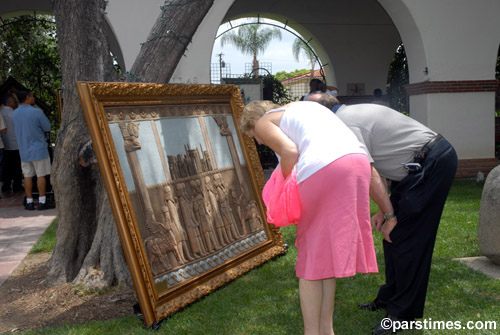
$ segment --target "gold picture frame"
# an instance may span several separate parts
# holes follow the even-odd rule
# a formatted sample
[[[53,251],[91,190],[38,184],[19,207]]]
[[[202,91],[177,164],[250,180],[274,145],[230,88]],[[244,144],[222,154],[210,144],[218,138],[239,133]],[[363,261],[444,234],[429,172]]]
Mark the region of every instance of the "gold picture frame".
[[[77,82],[77,89],[110,202],[145,324],[148,327],[267,261],[285,252],[286,248],[279,229],[267,223],[261,193],[265,180],[253,139],[239,132],[237,125],[244,106],[238,87],[233,85],[172,85],[137,83],[113,83]]]

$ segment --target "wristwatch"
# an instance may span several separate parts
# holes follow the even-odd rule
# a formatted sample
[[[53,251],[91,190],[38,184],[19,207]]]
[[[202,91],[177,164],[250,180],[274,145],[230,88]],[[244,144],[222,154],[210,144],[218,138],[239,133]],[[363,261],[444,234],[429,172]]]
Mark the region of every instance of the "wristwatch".
[[[383,214],[384,220],[388,220],[396,217],[394,211],[393,211],[389,213],[385,213]]]

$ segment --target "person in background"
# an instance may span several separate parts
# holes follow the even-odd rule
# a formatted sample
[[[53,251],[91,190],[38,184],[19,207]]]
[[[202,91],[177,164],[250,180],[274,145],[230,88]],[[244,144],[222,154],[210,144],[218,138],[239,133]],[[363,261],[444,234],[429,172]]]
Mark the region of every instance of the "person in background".
[[[240,120],[240,129],[248,135],[252,136],[261,144],[269,146],[280,158],[280,167],[285,178],[296,166],[296,176],[301,205],[302,215],[297,225],[296,243],[298,252],[295,269],[299,282],[299,294],[304,326],[304,335],[334,334],[332,317],[333,313],[337,278],[353,276],[357,273],[371,273],[378,272],[370,223],[369,202],[370,164],[363,145],[359,142],[354,134],[329,110],[313,102],[295,102],[282,107],[269,101],[255,101],[246,105]]]
[[[335,114],[354,132],[359,140],[368,148],[372,169],[372,178],[370,193],[380,209],[372,218],[373,227],[382,232],[384,237],[383,243],[385,260],[385,284],[379,288],[377,296],[372,302],[359,304],[360,309],[373,311],[384,308],[387,313],[386,317],[394,321],[411,321],[417,318],[422,318],[423,314],[434,246],[438,228],[446,199],[457,169],[457,155],[452,145],[443,137],[417,121],[397,111],[384,106],[373,104],[364,104],[336,107],[338,100],[325,94],[317,94],[310,97],[308,101],[315,101],[330,109],[336,110]],[[393,329],[384,329],[382,322],[372,328],[372,335],[391,334]],[[386,180],[391,180],[391,191],[390,200],[393,210],[386,211],[388,201],[387,184]]]
[[[4,180],[3,179],[2,173],[3,171],[3,162],[4,146],[1,135],[0,137],[0,181]],[[4,121],[3,117],[0,114],[0,133],[6,133],[7,129],[6,124]]]
[[[373,104],[377,104],[382,105],[388,107],[390,107],[390,103],[383,98],[382,90],[379,88],[378,88],[374,90],[374,99],[372,102]]]
[[[20,155],[12,117],[14,111],[18,106],[16,95],[8,95],[3,98],[4,108],[0,109],[0,113],[7,125],[7,132],[1,135],[5,146],[3,166],[3,181],[2,192],[9,192],[12,190],[15,192],[25,191],[22,185],[22,175]]]
[[[310,90],[308,94],[301,98],[301,101],[304,101],[308,99],[311,95],[320,93],[319,94],[323,93],[335,96],[338,94],[337,90],[333,90],[333,91],[329,90],[325,83],[317,78],[313,78],[309,83]]]
[[[33,178],[36,174],[37,180],[37,186],[39,194],[38,205],[38,210],[43,210],[55,207],[46,202],[46,175],[50,175],[51,166],[47,143],[44,133],[50,131],[51,127],[51,123],[40,109],[32,106],[35,101],[33,93],[29,91],[21,91],[17,93],[20,105],[13,113],[13,119],[20,152],[22,169],[24,176],[24,185],[26,193],[26,197],[25,210],[34,210],[34,204],[32,192],[33,188]]]

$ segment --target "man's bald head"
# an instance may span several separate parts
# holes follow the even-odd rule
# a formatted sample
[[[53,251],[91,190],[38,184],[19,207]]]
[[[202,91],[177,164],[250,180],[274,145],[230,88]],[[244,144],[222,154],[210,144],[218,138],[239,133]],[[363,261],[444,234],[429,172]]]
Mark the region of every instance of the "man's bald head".
[[[334,105],[340,104],[339,103],[339,101],[333,96],[329,94],[321,93],[316,93],[318,94],[314,94],[307,98],[307,101],[313,101],[318,103],[328,108],[328,109],[332,109]]]

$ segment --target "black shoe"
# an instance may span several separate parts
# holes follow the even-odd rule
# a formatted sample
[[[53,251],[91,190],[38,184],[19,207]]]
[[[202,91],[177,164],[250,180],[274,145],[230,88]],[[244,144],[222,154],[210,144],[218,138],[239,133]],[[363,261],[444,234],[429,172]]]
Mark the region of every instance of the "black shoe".
[[[25,209],[28,210],[34,210],[34,203],[28,203],[24,204]]]
[[[410,322],[415,319],[405,319],[390,315],[386,315],[381,321],[380,323],[375,326],[372,330],[372,335],[379,335],[394,334],[398,332],[403,329],[409,329],[404,327],[403,326],[402,322]]]
[[[3,193],[7,193],[11,191],[11,188],[9,187],[2,187],[1,190]]]
[[[39,203],[38,206],[38,210],[43,210],[52,209],[56,207],[52,204],[48,203]]]
[[[374,311],[381,309],[386,309],[386,305],[388,305],[384,302],[382,302],[376,298],[376,299],[371,302],[367,303],[360,303],[359,302],[358,307],[363,310]]]

